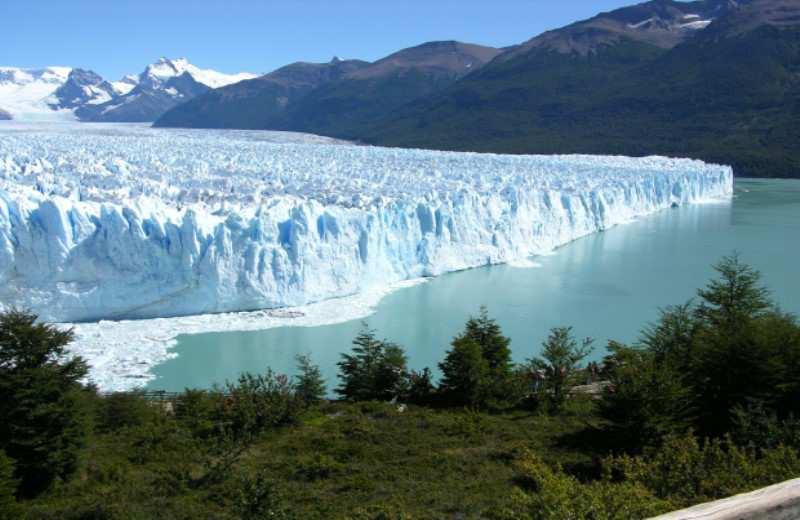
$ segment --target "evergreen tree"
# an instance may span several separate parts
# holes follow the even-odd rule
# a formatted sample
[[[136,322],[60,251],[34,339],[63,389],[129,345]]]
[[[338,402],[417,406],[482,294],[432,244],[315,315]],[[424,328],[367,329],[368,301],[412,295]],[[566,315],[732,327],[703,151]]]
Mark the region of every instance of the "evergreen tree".
[[[36,323],[36,316],[26,312],[10,311],[0,315],[0,449],[15,461],[20,494],[24,496],[34,495],[48,487],[54,479],[68,476],[76,469],[79,449],[84,445],[87,432],[87,411],[85,390],[79,381],[85,377],[88,371],[86,363],[80,358],[67,356],[65,348],[73,338],[72,332],[60,330],[52,326]]]
[[[479,345],[482,355],[487,362],[489,369],[494,373],[494,377],[505,379],[511,376],[513,368],[510,346],[511,340],[503,335],[500,327],[494,319],[490,318],[486,306],[481,306],[478,317],[471,317],[466,323],[463,336]]]
[[[696,311],[699,327],[696,339],[698,346],[697,359],[693,367],[692,377],[696,382],[696,402],[701,415],[698,427],[706,435],[720,435],[729,429],[733,407],[745,405],[748,399],[761,399],[768,402],[775,397],[775,388],[779,386],[782,365],[781,352],[789,346],[770,341],[771,332],[763,326],[774,319],[776,313],[765,289],[760,286],[760,273],[740,262],[736,255],[725,258],[714,267],[720,276],[698,292],[701,301]]]
[[[572,337],[572,327],[561,327],[552,329],[548,338],[543,344],[542,358],[535,358],[530,361],[531,367],[535,370],[542,371],[544,375],[544,390],[553,412],[561,409],[568,396],[571,380],[580,363],[592,350],[592,341],[589,337],[580,344]]]
[[[741,261],[737,254],[722,259],[714,268],[719,274],[719,278],[713,280],[703,289],[699,290],[698,294],[702,300],[697,310],[697,316],[712,327],[724,333],[733,334],[737,331],[739,327],[745,326],[754,319],[766,314],[773,306],[770,300],[768,291],[760,285],[761,274]]]
[[[606,388],[600,407],[600,413],[612,423],[619,444],[629,449],[658,444],[664,435],[684,433],[691,425],[691,387],[686,383],[684,374],[673,364],[658,357],[655,352],[641,348],[632,348],[611,341],[608,348],[610,355],[606,357],[604,365],[610,386]]]
[[[466,405],[480,407],[486,406],[487,396],[487,390],[490,383],[490,367],[484,356],[480,345],[472,339],[464,335],[453,339],[451,350],[447,352],[445,360],[438,365],[443,375],[440,385],[440,390],[449,403],[457,405]]]
[[[404,393],[407,381],[407,358],[402,348],[395,344],[377,339],[375,332],[364,325],[358,336],[354,339],[352,353],[348,354],[342,354],[342,360],[338,363],[341,383],[335,392],[346,399],[358,401],[375,400],[390,400]]]
[[[293,385],[294,392],[299,399],[307,406],[315,404],[323,399],[326,393],[326,387],[319,366],[312,363],[310,355],[296,355],[298,374]]]

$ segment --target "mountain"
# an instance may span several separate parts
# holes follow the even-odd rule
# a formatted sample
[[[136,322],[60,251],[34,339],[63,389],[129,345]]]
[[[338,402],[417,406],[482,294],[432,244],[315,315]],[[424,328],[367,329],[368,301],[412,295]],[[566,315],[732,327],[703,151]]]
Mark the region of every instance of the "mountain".
[[[117,90],[128,90],[101,103],[89,103],[79,106],[74,113],[83,121],[101,122],[150,122],[155,120],[171,108],[213,89],[255,77],[251,74],[245,73],[230,75],[211,70],[201,69],[193,65],[183,58],[174,60],[162,58],[157,62],[150,65],[135,79],[128,77],[117,83]]]
[[[367,66],[367,62],[356,60],[341,60],[334,58],[331,62],[321,64],[300,62],[288,65],[258,78],[244,81],[214,90],[180,105],[169,111],[156,121],[155,126],[175,126],[213,128],[237,128],[256,129],[269,127],[280,128],[284,125],[283,119],[287,108],[316,88],[326,83],[338,80],[347,74]]]
[[[358,134],[359,129],[375,120],[385,117],[399,107],[442,90],[469,73],[480,68],[500,53],[498,49],[452,41],[426,43],[416,47],[402,50],[346,75],[341,80],[323,85],[313,91],[289,110],[289,126],[292,130],[350,138]]]
[[[110,100],[118,94],[113,85],[106,81],[99,75],[92,71],[76,68],[71,70],[65,82],[54,91],[48,103],[53,110],[72,109],[89,104],[101,104]]]
[[[11,120],[12,118],[11,114],[2,109],[0,109],[0,120]]]
[[[120,81],[109,82],[93,71],[79,68],[59,67],[50,67],[39,69],[23,69],[11,67],[0,67],[0,108],[13,119],[29,120],[78,119],[83,121],[152,122],[170,108],[212,89],[255,77],[253,74],[243,73],[230,75],[211,70],[201,69],[182,59],[171,60],[163,58],[157,62],[148,66],[141,74],[124,76]]]
[[[67,81],[72,69],[67,67],[48,67],[40,69],[24,69],[12,67],[0,67],[0,108],[15,119],[33,119],[37,120],[60,119],[69,119],[73,117],[71,112],[67,110],[54,111],[49,104],[50,98],[56,90]]]
[[[352,60],[346,61],[335,59],[327,64],[293,64],[258,79],[239,84],[204,95],[167,113],[157,122],[156,126],[281,129],[346,136],[367,122],[383,117],[396,108],[445,88],[468,73],[481,67],[501,52],[497,49],[450,41],[428,43],[400,51],[373,63]]]
[[[601,15],[539,36],[501,55],[487,65],[440,92],[407,105],[378,121],[361,126],[353,136],[346,130],[341,134],[377,145],[517,153],[596,153],[638,155],[658,154],[693,157],[733,165],[738,176],[800,176],[800,137],[796,123],[800,118],[800,3],[795,0],[707,0],[692,2],[656,0]]]

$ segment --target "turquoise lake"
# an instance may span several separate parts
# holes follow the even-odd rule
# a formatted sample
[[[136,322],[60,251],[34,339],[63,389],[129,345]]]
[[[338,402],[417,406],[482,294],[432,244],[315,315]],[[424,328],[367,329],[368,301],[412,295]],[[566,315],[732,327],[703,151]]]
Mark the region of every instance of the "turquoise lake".
[[[595,338],[594,360],[603,357],[608,340],[634,342],[643,326],[657,318],[660,307],[687,301],[714,275],[712,264],[735,251],[763,273],[763,280],[783,309],[800,315],[800,181],[739,179],[733,202],[690,206],[669,210],[576,241],[547,256],[533,258],[539,267],[493,266],[444,275],[424,284],[400,290],[385,297],[365,322],[382,336],[405,347],[412,368],[434,369],[469,315],[476,313],[485,304],[511,339],[515,358],[519,361],[537,355],[550,327],[572,325],[577,336]],[[309,353],[322,368],[330,389],[336,385],[337,362],[361,326],[361,320],[334,325],[314,327],[284,327],[252,332],[229,332],[179,336],[174,350],[179,356],[155,367],[150,389],[177,391],[189,387],[203,388],[235,378],[243,371],[262,372],[268,367],[280,373],[293,374],[296,354]]]

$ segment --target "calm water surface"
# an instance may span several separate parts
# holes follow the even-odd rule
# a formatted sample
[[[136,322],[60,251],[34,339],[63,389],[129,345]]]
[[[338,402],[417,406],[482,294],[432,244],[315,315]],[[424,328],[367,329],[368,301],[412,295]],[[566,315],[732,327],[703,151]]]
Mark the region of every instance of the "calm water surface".
[[[422,285],[398,291],[385,298],[366,322],[382,336],[405,346],[412,368],[435,367],[468,316],[486,304],[512,341],[514,355],[518,362],[537,354],[551,326],[573,325],[577,336],[596,338],[594,359],[601,358],[608,339],[633,342],[644,324],[657,318],[659,307],[686,301],[714,274],[710,266],[725,255],[737,250],[745,261],[762,271],[765,282],[783,309],[800,315],[800,181],[738,180],[733,203],[710,204],[673,209],[571,243],[550,256],[536,258],[539,268],[495,266],[445,275]],[[253,332],[233,332],[180,336],[175,351],[179,356],[155,368],[156,379],[148,386],[171,391],[191,387],[204,387],[236,377],[242,371],[261,372],[268,366],[281,373],[294,373],[294,355],[308,352],[322,368],[330,388],[336,384],[336,363],[360,328],[359,320],[331,326],[278,328]]]

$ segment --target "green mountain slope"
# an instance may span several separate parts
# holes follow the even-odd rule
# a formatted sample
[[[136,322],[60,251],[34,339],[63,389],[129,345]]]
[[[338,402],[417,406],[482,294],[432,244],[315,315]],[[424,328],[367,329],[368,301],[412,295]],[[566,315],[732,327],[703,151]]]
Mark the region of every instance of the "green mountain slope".
[[[800,107],[800,3],[789,0],[755,0],[743,5],[721,4],[729,9],[706,28],[670,47],[662,38],[646,39],[583,24],[546,34],[506,54],[433,97],[411,104],[392,116],[362,128],[357,139],[383,145],[517,153],[604,153],[636,155],[655,154],[687,156],[732,164],[738,175],[800,177],[800,131],[797,126]],[[642,5],[660,8],[675,1],[659,0]]]
[[[287,121],[286,114],[287,108],[316,88],[326,83],[337,81],[345,75],[368,65],[368,62],[357,60],[341,60],[334,58],[331,62],[320,64],[298,62],[286,66],[259,78],[244,81],[208,92],[170,110],[157,120],[154,126],[174,127],[262,129],[286,129],[290,126]]]
[[[480,67],[496,56],[500,51],[493,48],[448,41],[428,43],[397,52],[374,63],[335,60],[329,64],[294,64],[257,79],[243,82],[210,92],[172,110],[156,122],[156,126],[170,126],[212,128],[254,128],[303,131],[322,134],[353,135],[366,124],[381,118],[400,106],[444,89],[469,72]]]

